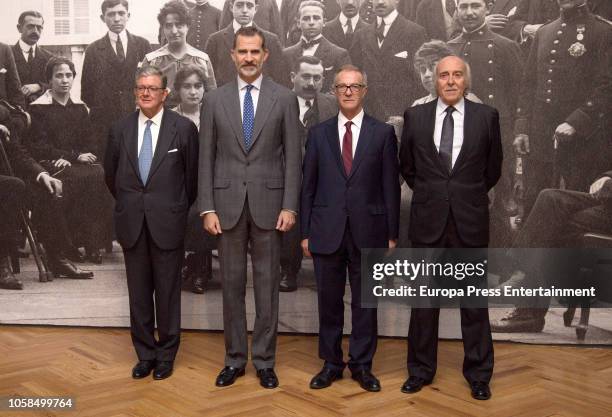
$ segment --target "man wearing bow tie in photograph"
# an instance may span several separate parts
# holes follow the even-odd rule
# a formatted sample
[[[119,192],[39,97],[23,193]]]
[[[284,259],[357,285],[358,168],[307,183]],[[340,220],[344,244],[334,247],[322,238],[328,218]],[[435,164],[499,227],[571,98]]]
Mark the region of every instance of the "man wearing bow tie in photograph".
[[[324,67],[324,80],[322,90],[325,93],[331,92],[334,74],[342,66],[351,63],[347,50],[335,45],[325,38],[322,33],[324,22],[324,12],[323,7],[319,1],[309,0],[301,3],[298,14],[298,25],[302,34],[298,43],[284,50],[284,55],[290,68],[293,68],[297,59],[301,56],[314,56],[320,58]]]

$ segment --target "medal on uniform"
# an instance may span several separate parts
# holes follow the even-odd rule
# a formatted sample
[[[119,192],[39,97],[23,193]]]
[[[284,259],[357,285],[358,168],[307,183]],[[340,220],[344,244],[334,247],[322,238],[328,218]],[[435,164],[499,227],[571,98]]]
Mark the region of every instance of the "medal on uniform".
[[[573,43],[568,49],[569,54],[574,57],[579,57],[583,55],[587,51],[585,45],[581,42],[584,38],[584,33],[586,30],[585,24],[577,24],[577,34],[576,36],[577,42]]]

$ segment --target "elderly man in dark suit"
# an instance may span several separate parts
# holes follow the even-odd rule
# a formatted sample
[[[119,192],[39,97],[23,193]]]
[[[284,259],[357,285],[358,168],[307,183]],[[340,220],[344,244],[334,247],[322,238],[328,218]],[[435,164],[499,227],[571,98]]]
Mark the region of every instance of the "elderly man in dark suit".
[[[220,29],[221,14],[221,10],[211,5],[209,0],[195,0],[196,4],[189,12],[191,23],[187,35],[187,43],[199,50],[204,51],[205,49],[206,43],[211,35]]]
[[[314,389],[327,388],[335,380],[341,378],[345,365],[341,346],[344,316],[344,296],[347,273],[351,288],[352,329],[350,338],[348,366],[354,379],[367,391],[381,391],[380,381],[370,372],[377,342],[377,309],[362,307],[361,250],[365,248],[395,248],[398,236],[400,191],[397,158],[397,142],[393,127],[364,114],[362,104],[367,91],[367,78],[361,70],[351,65],[341,68],[334,79],[335,91],[340,111],[339,115],[312,128],[309,132],[304,160],[301,205],[302,247],[306,255],[313,257],[317,283],[319,318],[319,355],[325,362],[322,370],[311,380],[310,387]]]
[[[257,0],[257,10],[253,18],[254,23],[260,28],[267,31],[275,34],[281,40],[281,44],[284,44],[283,39],[283,29],[278,6],[276,0]],[[226,0],[222,12],[220,24],[220,28],[226,27],[231,21],[235,19],[232,0]]]
[[[333,76],[340,67],[350,63],[350,58],[347,50],[333,44],[322,35],[322,31],[324,23],[324,11],[321,3],[315,0],[309,0],[301,3],[298,14],[298,25],[302,34],[299,43],[285,49],[283,52],[290,68],[294,67],[297,58],[306,55],[315,56],[321,59],[324,69],[324,81],[322,90],[325,94],[331,91],[333,82]]]
[[[416,99],[424,95],[421,84],[413,69],[413,58],[416,51],[426,41],[426,32],[421,26],[409,21],[399,14],[396,9],[398,0],[374,0],[373,6],[376,17],[376,23],[360,31],[355,34],[353,44],[349,51],[352,62],[362,69],[368,74],[369,82],[369,93],[366,98],[365,105],[366,111],[375,118],[385,121],[392,116],[401,116],[404,110]]]
[[[45,78],[45,67],[52,54],[37,44],[39,40],[44,26],[44,20],[42,15],[36,11],[25,11],[19,16],[18,21],[17,28],[20,33],[20,38],[17,43],[13,46],[13,53],[22,85],[21,89],[28,103],[32,102],[42,95],[48,87],[47,81]]]
[[[488,246],[489,232],[488,191],[496,184],[501,175],[502,153],[499,114],[494,108],[465,99],[464,94],[470,85],[468,65],[458,57],[450,56],[439,61],[436,67],[437,100],[406,110],[400,150],[400,163],[402,175],[414,193],[412,198],[409,236],[414,247],[435,248],[481,248]],[[491,397],[489,385],[493,369],[493,346],[487,308],[463,308],[460,310],[464,349],[463,373],[471,388],[474,399],[485,400]],[[408,379],[401,388],[404,393],[414,393],[432,382],[436,372],[439,308],[412,308],[408,340]]]
[[[299,111],[299,119],[303,125],[302,148],[304,149],[306,138],[310,128],[336,115],[338,110],[335,98],[331,95],[321,93],[324,75],[323,64],[319,58],[312,56],[301,56],[296,62],[291,74],[291,78],[293,85],[293,90],[297,96]],[[301,241],[299,228],[295,227],[283,235],[281,258],[281,271],[280,292],[291,292],[297,290],[297,277],[300,270],[303,257],[300,242]]]
[[[101,13],[100,18],[108,28],[108,32],[102,38],[95,41],[88,46],[85,52],[81,82],[81,97],[90,109],[90,118],[92,122],[94,131],[98,133],[97,144],[103,156],[105,148],[108,130],[114,122],[123,118],[135,110],[133,91],[133,76],[139,64],[151,49],[149,42],[144,38],[131,34],[125,29],[130,16],[127,0],[104,0],[101,5]]]
[[[198,133],[194,122],[163,106],[168,94],[166,77],[157,67],[142,67],[136,73],[134,90],[139,110],[112,126],[104,165],[107,186],[117,201],[114,214],[117,238],[124,252],[130,306],[131,336],[139,361],[132,371],[132,377],[136,379],[147,377],[154,368],[154,379],[164,379],[171,375],[180,340],[181,270],[188,210],[197,197]],[[153,335],[157,322],[158,338]]]
[[[223,294],[223,315],[226,352],[225,366],[216,379],[216,386],[227,386],[233,384],[239,376],[244,375],[248,357],[247,327],[245,301],[247,274],[247,250],[249,246],[253,265],[253,286],[257,313],[253,329],[251,358],[263,388],[277,388],[278,379],[274,371],[279,298],[281,234],[293,228],[298,209],[301,151],[297,102],[294,93],[262,75],[262,67],[268,55],[263,34],[257,27],[243,27],[236,32],[232,55],[238,74],[237,79],[204,96],[200,134],[199,205],[205,230],[219,237],[219,257]]]
[[[341,13],[332,20],[326,22],[323,28],[323,36],[332,43],[347,50],[351,47],[354,33],[359,30],[369,26],[359,15],[359,11],[363,0],[337,0],[341,8]]]
[[[262,29],[253,21],[259,6],[257,0],[230,0],[232,10],[233,20],[221,30],[211,35],[206,45],[205,50],[211,60],[216,75],[217,85],[219,86],[235,80],[237,74],[235,65],[229,52],[233,48],[234,36],[235,32],[242,27],[254,26],[259,28],[264,35],[266,47],[269,52],[269,57],[264,65],[263,73],[282,85],[289,84],[289,70],[283,57],[281,43],[277,35],[271,32]]]

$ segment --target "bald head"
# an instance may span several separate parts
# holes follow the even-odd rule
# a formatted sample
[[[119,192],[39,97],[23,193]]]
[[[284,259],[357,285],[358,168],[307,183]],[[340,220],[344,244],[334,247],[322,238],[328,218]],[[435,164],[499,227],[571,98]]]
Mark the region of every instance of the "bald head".
[[[447,56],[439,61],[436,66],[436,90],[439,98],[448,105],[453,105],[460,101],[464,96],[469,88],[471,80],[470,68],[468,64],[460,58],[456,56]]]

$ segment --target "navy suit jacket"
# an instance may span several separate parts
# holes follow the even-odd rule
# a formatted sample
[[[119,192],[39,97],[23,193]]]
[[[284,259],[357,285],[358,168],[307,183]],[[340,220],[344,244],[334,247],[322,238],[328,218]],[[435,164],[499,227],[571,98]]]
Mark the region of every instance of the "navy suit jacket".
[[[145,220],[156,246],[164,250],[178,249],[183,244],[187,222],[188,209],[197,197],[197,184],[199,145],[197,128],[190,120],[169,109],[165,109],[149,175],[144,185],[139,175],[138,158],[138,110],[111,127],[104,165],[107,186],[116,200],[114,215],[117,239],[124,249],[129,249],[137,242]]]
[[[363,120],[350,174],[346,175],[340,150],[337,116],[315,126],[309,130],[303,166],[303,178],[301,200],[301,230],[303,239],[309,239],[309,250],[317,254],[331,254],[339,248],[348,223],[355,244],[360,248],[388,248],[388,240],[394,240],[398,238],[400,190],[397,154],[397,142],[393,127],[366,115]]]
[[[433,137],[435,126],[437,99],[429,103],[409,108],[404,114],[404,126],[401,140],[400,159],[402,176],[413,191],[410,220],[409,236],[413,244],[432,244],[441,238],[446,228],[448,216],[452,210],[460,238],[466,245],[476,247],[487,246],[489,238],[489,202],[487,193],[497,182],[501,176],[502,158],[501,136],[498,111],[490,106],[465,100],[464,135],[462,147],[451,172],[444,166],[434,143]]]

